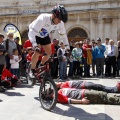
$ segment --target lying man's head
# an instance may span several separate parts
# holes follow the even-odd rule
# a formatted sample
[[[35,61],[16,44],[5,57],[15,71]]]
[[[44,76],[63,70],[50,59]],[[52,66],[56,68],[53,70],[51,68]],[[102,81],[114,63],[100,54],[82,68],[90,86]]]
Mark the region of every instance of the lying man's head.
[[[64,83],[62,82],[55,82],[56,85],[59,90],[60,86]]]

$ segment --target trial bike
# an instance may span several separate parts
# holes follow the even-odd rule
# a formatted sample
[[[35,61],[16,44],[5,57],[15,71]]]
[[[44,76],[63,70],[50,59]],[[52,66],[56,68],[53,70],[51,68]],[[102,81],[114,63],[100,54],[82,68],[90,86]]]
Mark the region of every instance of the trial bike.
[[[35,79],[30,79],[29,73],[31,72],[31,64],[29,64],[28,71],[28,77],[27,75],[28,84],[32,86],[36,84],[36,80],[38,80],[40,82],[39,95],[39,100],[43,109],[50,111],[51,110],[56,106],[57,100],[57,96],[58,96],[57,92],[57,88],[55,83],[51,77],[50,74],[50,66],[48,61],[47,63],[44,64],[46,65],[40,66],[39,67],[35,69]]]

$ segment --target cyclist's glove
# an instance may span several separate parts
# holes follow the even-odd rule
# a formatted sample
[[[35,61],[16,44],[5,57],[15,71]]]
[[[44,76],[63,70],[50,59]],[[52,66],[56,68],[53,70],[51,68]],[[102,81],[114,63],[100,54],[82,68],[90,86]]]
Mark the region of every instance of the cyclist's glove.
[[[33,49],[37,52],[40,53],[41,51],[41,49],[37,46]]]

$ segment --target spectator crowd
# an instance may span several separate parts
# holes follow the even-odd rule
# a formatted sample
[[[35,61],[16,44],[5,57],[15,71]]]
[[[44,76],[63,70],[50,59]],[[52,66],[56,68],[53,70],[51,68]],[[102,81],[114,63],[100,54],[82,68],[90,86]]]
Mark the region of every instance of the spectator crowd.
[[[117,44],[114,43],[114,40],[107,38],[105,40],[103,44],[101,38],[97,38],[96,40],[87,38],[83,41],[75,42],[75,40],[71,40],[70,42],[70,46],[68,46],[64,45],[64,42],[59,42],[59,40],[57,39],[53,39],[51,46],[52,53],[52,57],[50,61],[51,75],[52,79],[58,78],[60,82],[61,81],[65,81],[68,77],[74,78],[89,77],[101,77],[99,78],[108,77],[113,77],[120,76],[120,41],[117,41]],[[31,44],[29,40],[25,40],[27,41],[22,45],[19,44],[19,37],[14,38],[12,33],[7,34],[7,39],[4,39],[4,35],[0,33],[0,91],[2,92],[6,90],[3,88],[9,88],[13,86],[16,86],[19,82],[20,84],[20,76],[24,74],[27,69],[28,64],[32,61],[31,60],[33,53],[33,49]],[[39,57],[38,60],[36,67],[41,63],[42,56],[45,54],[43,49],[42,47],[42,52]],[[92,68],[92,72],[91,74],[90,68]]]

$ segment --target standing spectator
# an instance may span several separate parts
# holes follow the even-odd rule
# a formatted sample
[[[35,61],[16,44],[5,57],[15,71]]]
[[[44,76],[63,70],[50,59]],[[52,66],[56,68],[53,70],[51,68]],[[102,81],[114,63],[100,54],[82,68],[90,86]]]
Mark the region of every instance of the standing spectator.
[[[59,44],[58,40],[59,41],[58,39],[54,39],[53,41],[54,47],[54,67],[53,72],[54,70],[53,74],[54,78],[57,78],[58,76],[58,64],[59,64],[57,56],[57,51],[60,47]]]
[[[114,40],[111,39],[109,42],[110,45],[108,47],[107,60],[108,58],[107,62],[108,62],[107,66],[108,65],[107,67],[109,71],[108,72],[108,76],[111,77],[111,74],[112,76],[113,77],[117,76],[116,75],[116,59],[118,56],[118,48],[115,44],[114,46]],[[112,75],[111,73],[111,66],[113,68],[113,72],[112,73],[113,73]]]
[[[2,72],[5,68],[6,66],[5,57],[4,53],[5,51],[3,43],[4,35],[0,33],[0,92],[4,92],[6,90],[2,87],[1,80]]]
[[[19,37],[15,37],[14,41],[15,41],[17,48],[19,57],[20,56],[22,55],[22,50],[23,46],[19,44],[20,38]],[[22,63],[21,62],[23,61],[20,61],[19,66],[20,66],[18,72],[18,79],[20,79],[20,68]]]
[[[106,38],[105,41],[106,42],[102,44],[105,45],[106,49],[105,53],[104,51],[105,61],[105,76],[108,77],[108,73],[109,69],[107,68],[108,66],[109,65],[107,59],[108,61],[107,56],[108,49],[109,43],[109,38]]]
[[[55,50],[54,43],[51,43],[51,50],[52,52],[50,62],[50,68],[51,70],[50,69],[51,73],[51,77],[54,78],[54,56]]]
[[[19,37],[15,37],[14,41],[15,41],[17,48],[19,56],[20,55],[22,54],[22,45],[19,44],[20,38]]]
[[[88,38],[84,41],[83,48],[83,52],[84,66],[84,77],[90,77],[90,64],[86,61],[88,61],[90,53],[88,56],[87,52],[88,54],[88,52],[91,53],[92,55],[92,46],[90,44],[90,39]]]
[[[73,76],[73,60],[72,51],[75,47],[75,41],[73,40],[70,41],[70,45],[69,58],[68,56],[69,60],[68,58],[69,67],[68,76],[71,77]]]
[[[120,70],[120,41],[118,41],[118,51],[117,64],[117,76],[120,76],[119,72]]]
[[[57,53],[58,49],[60,48],[59,44],[59,40],[57,39],[55,47],[55,54],[53,54],[57,57]],[[56,78],[58,75],[59,71],[58,66],[59,68],[59,63],[58,58],[57,58],[56,63],[57,64],[56,67],[55,75],[57,75]]]
[[[103,77],[104,67],[104,53],[106,49],[104,45],[101,44],[101,38],[97,38],[97,46],[95,47],[96,55],[96,66],[97,76]]]
[[[71,53],[74,47],[75,49],[75,42],[76,41],[72,40],[70,42],[70,47]]]
[[[57,52],[57,53],[59,64],[59,81],[62,81],[66,79],[66,74],[67,64],[67,60],[66,56],[65,56],[67,51],[63,42],[60,43],[60,47]]]
[[[95,49],[96,45],[95,41],[96,40],[92,41],[92,68],[93,76],[97,75],[95,73],[96,60],[96,53]]]
[[[9,71],[10,67],[10,58],[12,58],[13,50],[13,49],[17,49],[16,43],[14,41],[13,37],[13,33],[8,33],[8,37],[4,42],[4,44],[3,42],[6,52],[6,57],[5,55],[6,61],[6,67]]]
[[[68,59],[69,68],[68,72],[68,76],[71,77],[73,76],[73,58],[71,50],[69,50]]]
[[[73,75],[76,76],[76,75],[79,76],[80,70],[80,65],[82,61],[82,49],[80,47],[79,42],[76,42],[75,45],[75,49],[74,47],[72,51],[73,59]]]
[[[21,60],[22,59],[21,56],[18,55],[18,50],[17,49],[13,49],[13,56],[11,60],[10,58],[11,69],[11,73],[15,75],[15,77],[16,75],[18,79],[19,74],[18,76],[19,67],[19,63]]]
[[[83,55],[83,50],[82,45],[83,47],[83,41],[80,41],[79,44],[80,48],[82,51],[82,61],[80,63],[80,73],[79,73],[82,78],[83,75],[83,62],[84,64]]]

